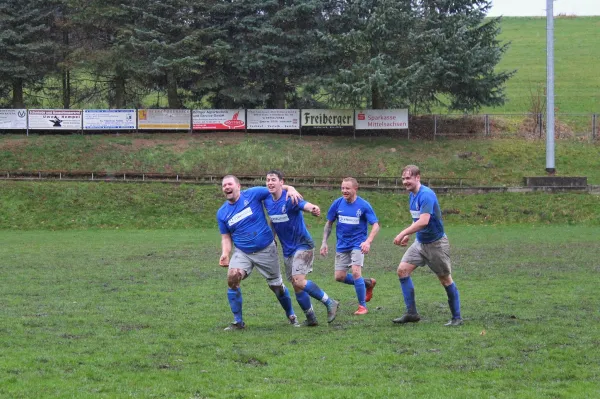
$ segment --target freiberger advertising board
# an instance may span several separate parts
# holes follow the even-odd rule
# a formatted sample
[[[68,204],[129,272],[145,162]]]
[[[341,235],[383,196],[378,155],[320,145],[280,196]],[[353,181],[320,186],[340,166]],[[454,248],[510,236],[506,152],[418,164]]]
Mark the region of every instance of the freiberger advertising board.
[[[145,129],[152,129],[169,130],[190,129],[190,110],[184,109],[138,109],[138,129],[142,130]]]
[[[218,130],[241,129],[246,129],[245,114],[244,109],[209,109],[207,110],[193,110],[192,114],[193,128],[195,130]]]
[[[247,112],[247,123],[248,129],[262,129],[266,130],[271,129],[300,129],[299,114],[299,109],[249,109]]]
[[[52,109],[30,109],[28,112],[28,123],[29,129],[36,130],[82,130],[82,110]]]
[[[27,109],[0,109],[0,130],[5,129],[27,129]]]
[[[354,110],[337,110],[315,109],[301,109],[301,126],[324,127],[331,127],[354,126]]]
[[[356,110],[356,115],[355,126],[357,130],[373,130],[377,129],[381,130],[386,129],[408,129],[408,109],[396,109],[374,110]]]
[[[120,130],[135,129],[136,127],[135,109],[90,109],[86,110],[83,110],[83,130]]]

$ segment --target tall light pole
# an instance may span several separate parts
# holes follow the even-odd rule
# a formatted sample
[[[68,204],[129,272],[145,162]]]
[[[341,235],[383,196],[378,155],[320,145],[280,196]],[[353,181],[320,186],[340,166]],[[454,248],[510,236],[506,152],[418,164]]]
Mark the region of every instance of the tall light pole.
[[[554,100],[554,29],[553,0],[547,0],[547,81],[547,88],[546,109],[547,113],[546,130],[546,173],[553,175],[555,172],[555,141],[554,143],[555,129]]]

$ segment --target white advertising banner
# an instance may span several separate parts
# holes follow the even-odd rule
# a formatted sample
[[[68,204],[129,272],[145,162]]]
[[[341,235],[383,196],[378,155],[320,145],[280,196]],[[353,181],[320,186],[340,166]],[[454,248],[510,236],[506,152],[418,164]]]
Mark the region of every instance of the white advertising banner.
[[[210,109],[208,110],[193,110],[192,116],[193,120],[193,130],[218,130],[241,129],[246,129],[245,113],[243,109]]]
[[[0,130],[5,129],[27,129],[27,109],[0,109]]]
[[[136,127],[135,109],[88,109],[83,111],[83,130],[120,130],[135,129]]]
[[[36,130],[82,130],[82,110],[54,109],[30,109],[28,112],[28,119],[29,129]]]
[[[356,117],[355,126],[357,130],[373,130],[378,129],[382,130],[397,129],[408,129],[408,109],[386,109],[384,110],[356,110]]]
[[[354,126],[354,110],[337,110],[315,109],[301,109],[301,122],[302,126],[325,127],[331,127]]]
[[[247,112],[247,125],[249,129],[300,129],[299,117],[300,109],[249,109]]]
[[[138,129],[158,129],[167,130],[190,129],[190,117],[191,113],[190,110],[184,109],[138,109]]]

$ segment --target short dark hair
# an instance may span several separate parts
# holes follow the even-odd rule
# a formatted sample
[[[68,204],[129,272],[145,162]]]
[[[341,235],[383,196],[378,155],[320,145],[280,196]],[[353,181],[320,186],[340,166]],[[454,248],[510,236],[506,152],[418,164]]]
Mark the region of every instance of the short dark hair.
[[[271,175],[272,174],[277,176],[279,180],[283,180],[284,179],[283,174],[281,171],[273,169],[267,172],[267,175]]]

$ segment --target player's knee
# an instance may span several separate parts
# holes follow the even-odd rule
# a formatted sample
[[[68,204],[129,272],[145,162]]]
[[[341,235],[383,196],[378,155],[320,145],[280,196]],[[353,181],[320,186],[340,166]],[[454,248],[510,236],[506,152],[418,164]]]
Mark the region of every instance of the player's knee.
[[[295,291],[295,292],[299,292],[303,290],[304,289],[306,285],[306,281],[304,277],[302,276],[293,276],[292,280],[292,284]]]
[[[404,278],[409,277],[411,273],[411,269],[406,267],[401,264],[398,268],[397,270],[397,274],[399,278]]]
[[[445,287],[446,287],[452,284],[453,282],[453,280],[450,274],[442,276],[440,276],[438,274],[438,278],[441,284]]]
[[[235,289],[239,288],[241,280],[242,280],[242,272],[241,272],[237,270],[230,270],[227,276],[227,280],[229,288],[234,289]]]
[[[345,272],[344,274],[335,274],[335,280],[338,282],[344,282],[346,277],[346,276]]]

